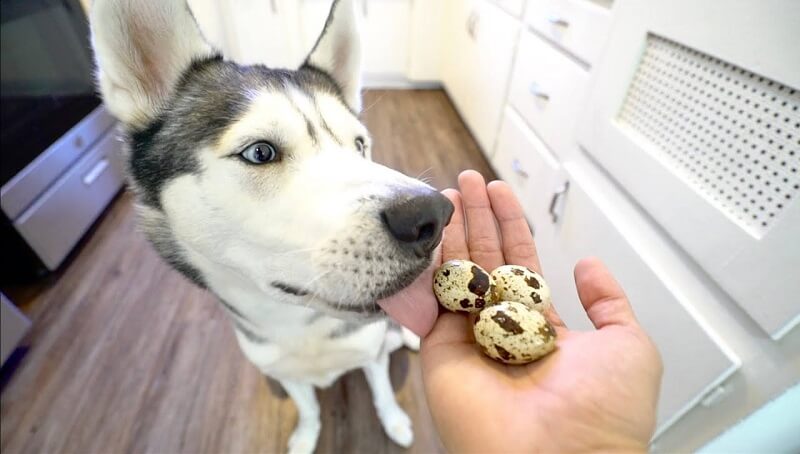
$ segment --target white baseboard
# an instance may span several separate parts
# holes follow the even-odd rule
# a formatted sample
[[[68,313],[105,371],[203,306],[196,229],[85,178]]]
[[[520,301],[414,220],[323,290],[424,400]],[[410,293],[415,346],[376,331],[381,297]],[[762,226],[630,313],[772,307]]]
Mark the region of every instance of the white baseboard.
[[[442,88],[442,82],[437,80],[427,81],[410,80],[400,75],[384,74],[366,74],[363,78],[362,83],[364,88],[369,89],[437,89]]]

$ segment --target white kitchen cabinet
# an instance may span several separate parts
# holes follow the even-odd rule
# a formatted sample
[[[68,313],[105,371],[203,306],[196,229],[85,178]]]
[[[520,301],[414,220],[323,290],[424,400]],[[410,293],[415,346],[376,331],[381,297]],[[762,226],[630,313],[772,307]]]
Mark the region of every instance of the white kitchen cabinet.
[[[421,82],[428,86],[437,86],[441,78],[440,68],[442,55],[446,50],[442,42],[443,34],[443,26],[446,21],[447,8],[447,0],[411,1],[409,37],[409,61],[406,75],[410,81]]]
[[[524,32],[521,38],[509,90],[509,103],[521,113],[528,123],[557,154],[562,151],[571,149],[575,143],[576,122],[583,105],[590,74],[547,42],[530,32]]]
[[[526,17],[526,21],[534,30],[565,49],[569,53],[589,65],[593,64],[600,55],[607,40],[612,18],[610,8],[602,2],[586,0],[529,0]]]
[[[442,78],[449,95],[478,143],[487,155],[492,151],[504,104],[510,72],[520,26],[519,21],[495,5],[484,0],[452,0],[448,6],[449,22],[445,25],[446,37],[445,51],[443,55]]]
[[[497,5],[502,9],[515,17],[521,17],[524,11],[526,0],[489,0]]]
[[[362,17],[363,74],[366,82],[372,84],[385,80],[391,82],[405,77],[409,60],[409,33],[411,13],[410,0],[362,0],[358,5],[359,13]],[[310,51],[322,30],[333,0],[299,0],[298,27],[301,47]]]
[[[296,37],[296,17],[295,2],[291,0],[238,0],[234,3],[224,3],[213,0],[189,0],[192,11],[206,38],[214,45],[222,50],[225,57],[242,64],[265,64],[271,67],[296,68],[309,49],[301,48]]]
[[[274,67],[296,68],[302,63],[315,44],[323,28],[333,0],[241,0],[234,3],[221,3],[214,0],[189,0],[193,11],[207,39],[222,50],[226,57],[241,64],[261,63]],[[406,79],[409,66],[409,35],[411,24],[411,0],[364,0],[357,3],[357,12],[361,17],[363,54],[362,67],[363,78],[368,85],[394,84]],[[414,68],[422,77],[433,78],[429,67],[421,63]],[[419,58],[430,60],[430,55],[420,52]]]
[[[506,107],[503,120],[498,135],[496,150],[492,158],[492,165],[500,178],[510,184],[515,193],[521,201],[535,234],[539,223],[548,221],[542,214],[548,212],[550,197],[560,180],[560,163],[550,152],[548,147],[528,128],[520,115],[511,107]],[[534,213],[537,219],[534,223]],[[539,247],[550,246],[545,244]]]
[[[625,290],[638,320],[657,345],[664,363],[664,372],[658,408],[656,437],[684,413],[694,406],[710,387],[723,381],[739,368],[739,359],[727,354],[727,346],[718,344],[714,339],[718,337],[699,324],[689,311],[694,301],[686,299],[679,289],[670,285],[650,267],[647,251],[636,250],[626,240],[624,220],[615,217],[611,205],[578,168],[565,164],[565,177],[570,181],[558,222],[541,221],[538,226],[538,242],[554,249],[555,257],[546,249],[542,252],[544,261],[556,264],[552,272],[547,274],[559,312],[568,325],[579,325],[586,322],[585,313],[576,295],[572,267],[580,258],[592,255],[599,257],[606,264]]]
[[[790,0],[718,2],[714,0],[688,0],[620,1],[615,4],[615,22],[605,56],[596,67],[596,76],[578,132],[579,142],[694,260],[773,338],[779,339],[800,322],[800,280],[787,277],[800,269],[800,87],[800,62],[796,47],[800,17],[800,3]],[[710,17],[718,27],[708,27]]]
[[[562,170],[543,143],[529,131],[519,117],[508,108],[498,138],[498,146],[493,163],[501,177],[508,180],[523,198],[528,215],[535,228],[535,236],[544,274],[552,289],[555,307],[570,328],[584,330],[593,329],[576,294],[572,270],[579,259],[591,255],[599,257],[607,265],[626,291],[639,321],[657,345],[662,356],[665,368],[658,410],[658,433],[662,432],[683,413],[693,406],[711,385],[722,381],[738,369],[739,360],[727,353],[727,346],[717,344],[716,336],[699,323],[686,308],[692,304],[681,292],[666,283],[650,266],[647,251],[636,250],[626,239],[624,221],[616,216],[612,205],[580,170],[567,162]],[[566,181],[570,182],[562,200],[551,209],[554,193]]]

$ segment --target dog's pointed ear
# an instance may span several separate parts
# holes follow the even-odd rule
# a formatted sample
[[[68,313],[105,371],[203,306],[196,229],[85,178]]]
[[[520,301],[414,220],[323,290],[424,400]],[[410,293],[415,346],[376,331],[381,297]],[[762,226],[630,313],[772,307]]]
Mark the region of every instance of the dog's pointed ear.
[[[204,39],[185,0],[94,0],[90,15],[92,41],[97,67],[97,77],[100,91],[106,105],[113,114],[129,126],[142,127],[155,117],[167,98],[171,94],[183,73],[194,61],[212,56],[214,52]]]
[[[335,0],[332,6],[323,30],[314,48],[310,53],[304,64],[323,71],[330,75],[340,87],[345,101],[354,111],[359,112],[361,108],[361,54],[360,25],[356,10],[356,0]]]

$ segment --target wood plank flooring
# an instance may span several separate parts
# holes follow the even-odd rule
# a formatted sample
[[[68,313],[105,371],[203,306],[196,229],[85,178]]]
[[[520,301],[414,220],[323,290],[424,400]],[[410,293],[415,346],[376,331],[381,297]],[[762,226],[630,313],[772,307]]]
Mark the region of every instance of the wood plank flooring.
[[[136,229],[130,193],[120,195],[68,265],[47,280],[36,285],[3,289],[35,321],[27,340],[30,350],[3,390],[0,411],[0,447],[3,453],[246,453],[283,451],[296,420],[295,407],[240,354],[230,323],[212,295],[191,285],[162,261]],[[365,93],[365,121],[375,140],[375,160],[416,177],[421,176],[439,189],[455,185],[457,173],[471,167],[491,178],[495,177],[443,91],[373,91]],[[354,371],[318,394],[322,410],[322,432],[317,453],[406,453],[386,438],[376,417],[363,373]],[[417,354],[403,350],[393,354],[391,371],[399,402],[414,420],[415,441],[409,453],[443,452],[426,408]]]

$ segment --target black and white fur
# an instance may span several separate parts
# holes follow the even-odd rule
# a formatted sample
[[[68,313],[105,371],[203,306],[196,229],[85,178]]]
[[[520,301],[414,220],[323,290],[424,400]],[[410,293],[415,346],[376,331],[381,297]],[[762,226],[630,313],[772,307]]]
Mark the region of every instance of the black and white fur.
[[[361,106],[359,74],[361,54],[354,0],[335,1],[324,30],[305,63],[296,71],[270,69],[261,65],[242,66],[223,58],[206,42],[184,0],[95,0],[91,13],[92,38],[98,69],[97,80],[106,105],[124,124],[129,148],[127,158],[131,186],[137,195],[140,224],[160,254],[187,277],[217,295],[233,321],[241,350],[262,372],[280,381],[299,409],[299,421],[289,443],[289,452],[312,452],[320,431],[319,410],[313,387],[326,387],[348,370],[364,369],[381,423],[391,439],[405,447],[414,439],[409,418],[396,402],[388,376],[388,355],[402,345],[419,345],[412,334],[392,327],[375,301],[408,286],[427,266],[453,207],[426,184],[369,161],[371,145],[368,132],[357,116]],[[397,233],[386,213],[393,210],[407,213],[422,201],[423,210],[434,211],[436,220],[420,236],[424,241],[410,242]],[[275,159],[259,165],[248,159],[259,142],[275,149]]]

